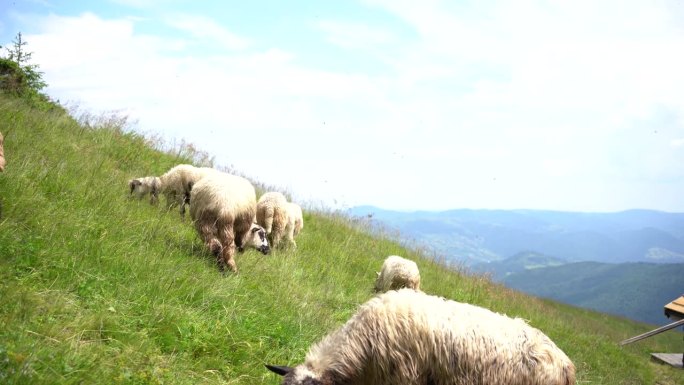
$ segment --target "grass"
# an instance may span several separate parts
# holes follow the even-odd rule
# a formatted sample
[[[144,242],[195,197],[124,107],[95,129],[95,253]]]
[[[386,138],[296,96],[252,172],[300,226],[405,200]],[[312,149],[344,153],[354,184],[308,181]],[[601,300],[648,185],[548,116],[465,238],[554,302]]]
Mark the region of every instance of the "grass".
[[[0,96],[0,130],[6,137],[7,171],[0,175],[0,326],[0,384],[257,384],[278,384],[278,378],[265,370],[263,363],[294,364],[301,362],[310,345],[347,320],[357,306],[370,298],[375,274],[386,255],[399,254],[416,260],[421,270],[423,290],[527,319],[551,337],[576,362],[579,384],[684,384],[684,372],[649,362],[650,351],[678,352],[683,350],[682,333],[670,332],[620,349],[618,341],[649,330],[648,325],[527,296],[494,284],[484,277],[467,275],[438,263],[427,251],[405,249],[385,235],[369,232],[363,223],[324,210],[305,210],[305,227],[297,240],[297,251],[278,251],[266,257],[250,250],[236,257],[240,273],[221,275],[187,221],[181,221],[175,212],[127,198],[126,183],[132,177],[160,174],[180,162],[197,162],[197,152],[187,148],[161,152],[159,144],[126,130],[121,119],[77,121],[59,112],[37,111],[18,100]]]

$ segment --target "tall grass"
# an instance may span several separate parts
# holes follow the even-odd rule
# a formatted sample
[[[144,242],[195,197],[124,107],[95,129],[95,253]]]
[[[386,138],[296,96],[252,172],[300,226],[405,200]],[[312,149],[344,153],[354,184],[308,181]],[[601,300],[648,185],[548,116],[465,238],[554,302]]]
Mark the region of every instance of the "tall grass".
[[[421,270],[423,290],[523,318],[549,335],[573,359],[578,369],[578,384],[683,384],[684,373],[649,362],[648,353],[655,351],[682,351],[682,334],[669,333],[620,349],[616,342],[647,330],[646,325],[523,295],[491,283],[488,279],[445,268],[425,252],[406,248],[360,223],[324,210],[306,210],[305,227],[297,240],[298,250],[278,251],[265,257],[251,250],[237,256],[240,274],[220,274],[187,220],[183,223],[176,212],[128,198],[125,184],[130,177],[160,174],[177,163],[198,161],[193,149],[159,151],[158,144],[125,129],[123,120],[111,119],[77,121],[62,113],[37,111],[16,100],[0,97],[0,131],[6,134],[7,171],[0,175],[0,198],[3,207],[0,234],[0,384],[82,384],[86,383],[167,384],[278,384],[278,379],[263,368],[263,363],[292,364],[302,361],[309,346],[345,321],[371,295],[375,273],[387,255],[399,254],[416,260]]]

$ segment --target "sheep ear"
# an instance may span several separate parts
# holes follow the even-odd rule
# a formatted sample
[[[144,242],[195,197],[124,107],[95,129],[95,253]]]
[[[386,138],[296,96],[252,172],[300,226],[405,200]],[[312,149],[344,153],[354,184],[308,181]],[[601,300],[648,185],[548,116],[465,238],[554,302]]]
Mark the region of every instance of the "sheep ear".
[[[265,364],[266,368],[275,373],[281,376],[283,376],[293,371],[293,368],[286,366],[277,366],[273,365]]]
[[[380,276],[380,272],[376,272],[376,277],[379,277]]]

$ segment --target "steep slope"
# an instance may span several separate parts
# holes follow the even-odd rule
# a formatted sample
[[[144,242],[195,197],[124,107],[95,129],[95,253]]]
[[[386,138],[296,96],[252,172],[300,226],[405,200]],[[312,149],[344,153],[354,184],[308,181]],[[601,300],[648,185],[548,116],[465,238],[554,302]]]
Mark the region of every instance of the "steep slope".
[[[348,318],[359,304],[370,298],[374,275],[386,255],[397,254],[417,260],[425,291],[523,318],[549,335],[577,363],[579,383],[624,384],[676,384],[684,382],[684,373],[649,362],[648,352],[681,350],[681,333],[672,332],[620,349],[616,342],[647,330],[649,326],[520,294],[480,278],[449,270],[416,251],[407,250],[379,234],[371,234],[364,224],[333,213],[305,211],[306,225],[294,252],[278,252],[266,257],[250,251],[236,257],[241,274],[221,276],[187,222],[180,222],[177,213],[127,198],[126,182],[129,177],[160,173],[176,163],[192,161],[193,151],[180,149],[174,156],[154,149],[146,139],[121,129],[116,118],[99,125],[79,125],[67,116],[33,110],[19,101],[0,96],[0,129],[6,136],[7,171],[0,175],[0,197],[3,206],[0,233],[0,384],[132,383],[137,384],[278,384],[278,379],[263,368],[263,363],[295,363],[302,360],[309,346]]]

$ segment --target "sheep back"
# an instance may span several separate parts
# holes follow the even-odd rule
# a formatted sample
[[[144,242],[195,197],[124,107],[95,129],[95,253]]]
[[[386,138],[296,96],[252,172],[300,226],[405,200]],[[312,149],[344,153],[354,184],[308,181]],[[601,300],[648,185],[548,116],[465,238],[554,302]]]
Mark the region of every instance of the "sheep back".
[[[376,280],[375,286],[375,290],[379,292],[384,292],[390,290],[395,290],[403,288],[408,288],[416,290],[420,290],[420,274],[417,264],[413,261],[394,255],[386,258]]]
[[[485,384],[496,385],[512,384],[555,385],[571,385],[575,383],[575,371],[573,363],[547,336],[521,319],[514,319],[477,306],[453,301],[408,289],[403,289],[382,294],[366,302],[346,324],[311,348],[304,363],[287,374],[282,384],[326,384],[331,383],[387,385],[392,384],[418,385],[423,384],[446,385]]]
[[[285,233],[285,230],[288,223],[288,203],[286,198],[281,192],[267,192],[262,195],[257,203],[256,222],[262,226],[271,237],[273,246],[277,246]]]

